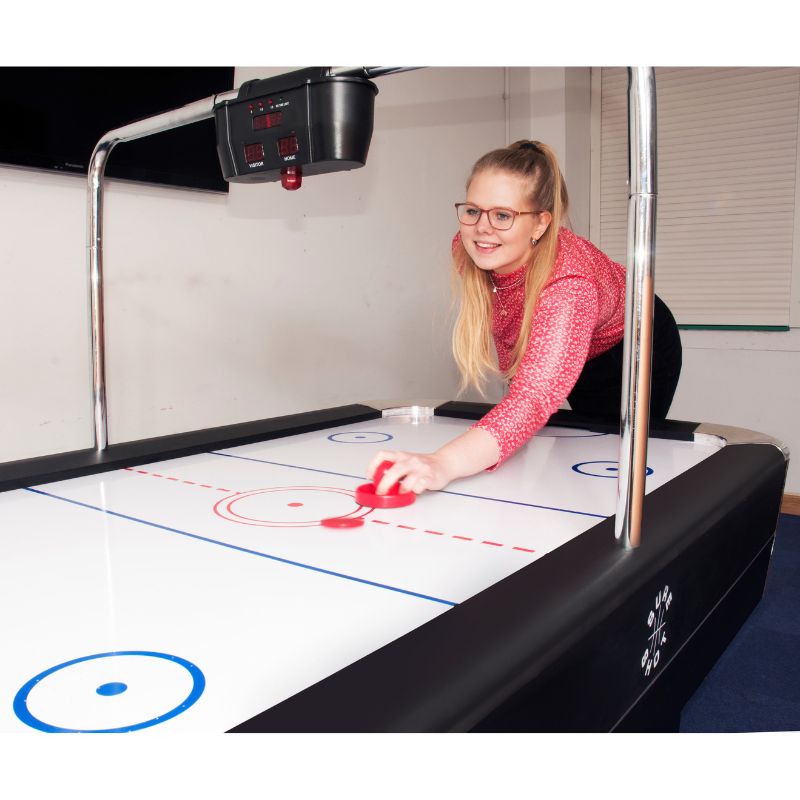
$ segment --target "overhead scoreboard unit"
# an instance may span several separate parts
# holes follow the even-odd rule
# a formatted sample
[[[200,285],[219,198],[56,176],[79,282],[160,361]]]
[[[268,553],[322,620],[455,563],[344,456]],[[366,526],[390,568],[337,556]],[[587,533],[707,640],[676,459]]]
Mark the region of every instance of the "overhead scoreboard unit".
[[[242,84],[236,98],[222,103],[215,109],[218,154],[225,179],[232,182],[253,183],[281,180],[284,189],[300,188],[302,176],[354,169],[365,165],[373,129],[375,96],[379,90],[372,81],[359,76],[331,76],[327,68],[314,67],[266,79],[254,80]]]

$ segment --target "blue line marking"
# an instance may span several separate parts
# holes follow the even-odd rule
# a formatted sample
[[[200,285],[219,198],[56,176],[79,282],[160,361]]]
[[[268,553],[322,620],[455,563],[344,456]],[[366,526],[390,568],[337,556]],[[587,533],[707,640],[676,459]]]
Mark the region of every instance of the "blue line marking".
[[[368,580],[272,555],[173,528],[150,521],[109,510],[68,498],[63,497],[37,489],[25,488],[25,491],[30,492],[130,521],[142,524],[197,540],[221,546],[244,553],[257,556],[288,565],[297,567],[339,578],[443,604],[451,607],[458,604],[455,602]]]
[[[367,478],[364,476],[354,475],[326,470],[307,467],[299,466],[239,455],[217,451],[210,451],[208,455],[214,455],[259,463],[281,467],[298,469],[318,473],[354,479],[363,481]]]
[[[456,492],[448,490],[440,490],[436,493],[501,503],[578,515],[601,519],[606,519],[607,515],[598,514],[523,502]],[[272,461],[217,451],[212,451],[208,454],[260,463],[275,466],[331,475],[339,477],[350,478],[357,480],[366,480],[366,476],[361,476]]]
[[[441,493],[481,500],[516,505],[524,507],[553,511],[602,519],[606,519],[608,515],[604,515],[550,506],[527,503],[519,501],[508,500],[449,491],[444,491]]]

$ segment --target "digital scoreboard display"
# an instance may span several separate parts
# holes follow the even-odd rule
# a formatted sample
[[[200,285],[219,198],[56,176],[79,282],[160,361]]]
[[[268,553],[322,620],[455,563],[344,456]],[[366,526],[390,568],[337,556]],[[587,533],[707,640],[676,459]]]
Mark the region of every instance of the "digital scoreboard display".
[[[336,76],[326,67],[312,67],[268,79],[248,81],[241,85],[235,98],[229,98],[216,105],[214,112],[217,134],[217,151],[226,181],[248,183],[279,181],[285,189],[298,189],[304,177],[358,168],[365,164],[374,122],[374,98],[378,89],[370,80],[356,76]]]

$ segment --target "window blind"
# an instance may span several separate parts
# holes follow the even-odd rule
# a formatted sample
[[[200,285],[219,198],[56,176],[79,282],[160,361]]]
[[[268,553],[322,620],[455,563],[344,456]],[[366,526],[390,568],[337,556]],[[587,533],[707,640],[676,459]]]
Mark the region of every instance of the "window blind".
[[[656,68],[658,157],[655,289],[670,306],[679,324],[719,326],[788,326],[795,229],[795,189],[798,153],[798,118],[800,111],[800,69],[794,68]],[[599,127],[600,187],[598,246],[620,263],[626,263],[628,171],[627,69],[603,67],[600,72],[600,123]]]

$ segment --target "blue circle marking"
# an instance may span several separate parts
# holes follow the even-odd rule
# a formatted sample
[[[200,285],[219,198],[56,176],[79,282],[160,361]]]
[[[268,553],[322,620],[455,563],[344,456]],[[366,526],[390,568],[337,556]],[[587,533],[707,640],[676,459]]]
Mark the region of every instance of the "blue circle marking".
[[[126,684],[119,682],[111,682],[99,686],[96,690],[97,693],[103,696],[112,696],[120,694],[128,689]]]
[[[205,678],[201,670],[189,661],[173,655],[151,651],[118,651],[91,655],[71,660],[50,668],[36,675],[22,686],[14,698],[13,706],[15,714],[23,723],[41,731],[51,733],[119,733],[140,730],[166,721],[185,711],[199,699],[205,689]],[[56,672],[79,663],[96,659],[118,657],[120,656],[138,656],[164,659],[180,665],[188,671],[193,681],[192,689],[187,697],[175,707],[155,718],[116,728],[83,730],[54,726],[33,716],[27,706],[27,700],[30,693],[43,679]],[[124,692],[127,688],[126,684],[118,682],[111,682],[98,687],[97,692],[102,695],[111,696]]]
[[[572,466],[572,470],[580,474],[592,477],[617,478],[619,470],[618,462],[612,461],[588,461],[576,464]],[[653,474],[653,469],[646,466],[646,476]],[[591,465],[607,465],[602,467],[598,466],[594,467]]]
[[[351,443],[355,444],[366,443],[370,444],[381,443],[392,440],[394,437],[388,433],[382,432],[367,431],[365,432],[340,432],[326,437],[331,441],[338,443]]]

